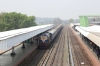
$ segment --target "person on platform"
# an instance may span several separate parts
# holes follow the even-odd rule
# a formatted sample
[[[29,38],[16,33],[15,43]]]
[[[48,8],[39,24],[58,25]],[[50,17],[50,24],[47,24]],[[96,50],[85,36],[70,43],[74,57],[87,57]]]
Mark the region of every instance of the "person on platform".
[[[97,46],[96,51],[96,53],[99,60],[100,54],[99,50],[100,52],[100,50]]]

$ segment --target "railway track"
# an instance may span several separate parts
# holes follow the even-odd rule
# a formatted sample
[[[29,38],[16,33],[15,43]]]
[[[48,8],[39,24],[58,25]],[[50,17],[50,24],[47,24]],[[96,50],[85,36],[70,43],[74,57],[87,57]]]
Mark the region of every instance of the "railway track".
[[[88,56],[84,49],[81,45],[80,43],[74,35],[70,27],[68,27],[69,37],[70,41],[69,41],[72,47],[72,51],[73,55],[74,66],[93,66],[92,62]]]
[[[66,33],[65,35],[66,31],[66,29],[65,26],[62,30],[61,32],[60,30],[60,34],[55,38],[59,38],[55,40],[53,44],[54,44],[51,49],[47,50],[47,54],[43,55],[45,56],[43,57],[38,65],[39,66],[67,66],[65,65],[64,65],[63,60],[64,62],[63,56],[64,58],[64,47],[65,41],[65,37]]]
[[[33,52],[35,53],[32,53],[17,66],[67,66],[64,64],[68,61],[63,61],[65,60],[63,59],[68,60],[63,57],[67,55],[64,54],[65,42],[67,42],[65,39],[66,35],[65,37],[66,33],[66,27],[64,26],[60,31],[53,42],[52,43],[49,49],[45,50],[37,50]]]
[[[70,27],[67,25],[69,27],[64,26],[60,32],[58,34],[55,39],[52,43],[49,49],[45,50],[37,50],[33,53],[32,53],[27,57],[25,58],[27,59],[23,59],[25,60],[21,62],[18,66],[72,66],[72,62],[71,64],[69,59],[69,64],[67,65],[68,64],[64,64],[64,62],[66,63],[68,62],[64,61],[65,51],[64,53],[65,44],[69,44],[70,42],[72,53],[72,57],[74,62],[74,66],[93,66],[93,64],[89,57],[88,56],[84,49],[81,45],[80,43],[74,35]],[[67,34],[68,32],[67,36],[65,36],[67,31]],[[66,40],[65,38],[68,37],[66,38],[70,40]]]
[[[53,66],[63,66],[63,62],[64,50],[65,38],[65,30],[66,32],[65,27],[62,31],[59,42],[59,47],[58,45],[57,53],[56,53],[54,61]]]
[[[18,64],[15,66],[31,66],[29,65],[37,66],[38,63],[44,54],[45,54],[46,50],[37,50],[39,49],[35,50],[34,52],[30,53],[30,55],[29,55],[22,61]]]

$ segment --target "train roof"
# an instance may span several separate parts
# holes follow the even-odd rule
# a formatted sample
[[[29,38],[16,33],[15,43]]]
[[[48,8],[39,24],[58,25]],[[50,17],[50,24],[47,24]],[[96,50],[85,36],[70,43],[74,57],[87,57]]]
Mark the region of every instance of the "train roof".
[[[56,30],[62,26],[62,25],[63,24],[59,25],[54,29],[53,28],[50,32],[49,30],[49,33],[55,33],[53,32],[58,31]]]

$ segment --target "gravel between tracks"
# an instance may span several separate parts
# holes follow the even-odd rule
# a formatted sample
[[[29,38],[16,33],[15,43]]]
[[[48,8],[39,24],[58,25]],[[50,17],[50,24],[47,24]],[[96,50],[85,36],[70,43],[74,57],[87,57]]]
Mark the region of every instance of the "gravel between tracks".
[[[49,50],[47,50],[48,51],[46,55],[44,55],[44,57],[41,59],[40,63],[38,64],[38,66],[65,66],[68,65],[68,55],[67,54],[68,54],[68,51],[67,52],[68,48],[67,48],[67,44],[66,43],[68,42],[66,40],[67,39],[66,36],[68,36],[66,35],[66,27],[64,26],[63,29],[60,31],[59,35],[56,38],[58,39],[55,39],[54,43],[53,44],[52,48],[49,49]],[[66,42],[66,43],[65,42]]]
[[[93,66],[93,64],[90,58],[80,43],[76,38],[73,33],[71,29],[69,27],[69,31],[70,41],[72,48],[73,55],[74,61],[74,65],[77,66]]]

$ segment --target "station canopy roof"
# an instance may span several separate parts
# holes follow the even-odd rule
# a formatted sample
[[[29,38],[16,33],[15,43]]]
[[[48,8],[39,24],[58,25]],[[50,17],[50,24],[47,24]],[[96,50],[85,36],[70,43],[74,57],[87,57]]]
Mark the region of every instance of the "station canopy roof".
[[[52,28],[53,28],[53,24],[49,24],[47,25],[35,26],[27,28],[25,28],[14,30],[6,31],[4,32],[0,32],[0,50],[6,50],[12,47],[13,46],[14,46],[20,43],[21,42],[25,41],[26,40],[39,34]]]
[[[92,25],[94,26],[85,27],[77,26],[76,28],[79,32],[92,41],[97,45],[100,47],[100,41],[99,43],[100,39],[100,26],[98,25]]]

